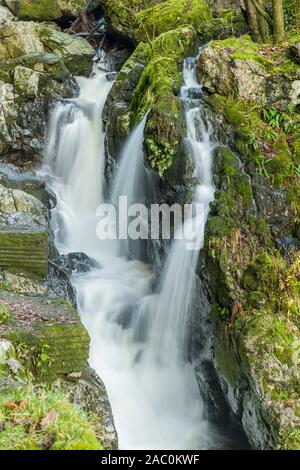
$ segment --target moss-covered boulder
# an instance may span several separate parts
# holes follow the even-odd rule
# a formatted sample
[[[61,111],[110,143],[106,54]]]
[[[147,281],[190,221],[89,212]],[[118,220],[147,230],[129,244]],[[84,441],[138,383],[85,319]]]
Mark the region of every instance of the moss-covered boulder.
[[[212,18],[210,10],[207,4],[204,0],[168,0],[141,11],[136,15],[135,26],[135,39],[142,41],[148,41],[154,37],[166,32],[184,25],[193,27],[199,33],[204,23]]]
[[[200,31],[203,24],[212,18],[210,10],[207,4],[204,0],[150,0],[152,1],[135,0],[132,2],[116,0],[107,0],[105,7],[106,20],[111,28],[136,41],[143,41],[150,42],[154,37],[183,25],[195,27],[196,31]]]
[[[49,241],[47,223],[47,209],[41,202],[32,196],[19,190],[10,190],[0,185],[0,265],[1,269],[19,273],[25,273],[40,278],[46,277],[48,272],[48,250]]]
[[[47,52],[53,53],[64,61],[70,72],[75,74],[81,72],[82,74],[91,72],[91,60],[94,55],[94,50],[87,41],[81,38],[68,35],[59,31],[54,26],[41,25],[31,22],[20,21],[18,22],[8,22],[0,28],[0,58],[5,59],[15,59],[22,56],[35,53],[40,54]]]
[[[171,183],[178,179],[178,167],[176,171],[176,162],[178,161],[184,126],[184,118],[181,100],[179,96],[181,81],[181,73],[183,59],[189,55],[194,49],[196,37],[196,31],[191,27],[183,26],[162,34],[153,40],[151,44],[140,43],[136,50],[124,65],[120,72],[108,98],[109,111],[107,108],[106,113],[109,124],[108,128],[109,148],[116,152],[110,156],[115,157],[119,144],[133,126],[149,111],[146,128],[146,137],[145,142],[148,162],[149,166],[156,170],[161,177],[166,173]],[[109,138],[114,134],[114,142]],[[116,116],[116,120],[111,119],[112,115]],[[119,136],[117,143],[115,135]],[[114,127],[110,130],[112,123]]]
[[[231,38],[213,42],[200,54],[198,64],[198,77],[206,88],[211,92],[234,97],[238,99],[256,102],[260,106],[268,105],[286,111],[290,105],[299,105],[299,94],[300,72],[299,67],[295,60],[290,56],[289,47],[272,47],[255,43],[251,39],[249,35],[239,38]]]
[[[11,315],[9,319],[0,331],[0,336],[10,341],[16,350],[18,358],[25,368],[28,374],[32,374],[35,380],[49,382],[66,375],[83,371],[87,363],[89,351],[89,337],[78,316],[69,302],[62,298],[51,298],[28,295],[24,297],[2,289],[0,296],[2,304],[9,310]]]
[[[52,1],[44,0],[4,0],[7,6],[15,16],[21,19],[41,21],[47,21],[56,20],[62,18],[69,18],[76,17],[79,11],[86,6],[86,0],[50,0]]]

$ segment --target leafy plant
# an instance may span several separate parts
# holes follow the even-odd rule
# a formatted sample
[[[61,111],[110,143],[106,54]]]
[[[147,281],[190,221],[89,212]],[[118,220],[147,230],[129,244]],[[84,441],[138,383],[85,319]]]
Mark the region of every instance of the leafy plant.
[[[178,141],[174,141],[173,145],[168,142],[164,143],[162,147],[160,147],[155,143],[153,139],[149,138],[148,137],[147,142],[150,153],[149,157],[150,159],[152,168],[157,168],[161,177],[164,173],[171,165],[176,152],[175,148],[178,145]]]

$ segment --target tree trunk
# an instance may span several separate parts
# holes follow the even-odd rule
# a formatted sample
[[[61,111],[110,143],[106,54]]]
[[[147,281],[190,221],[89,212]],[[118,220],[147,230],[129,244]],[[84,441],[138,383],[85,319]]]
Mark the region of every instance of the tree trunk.
[[[283,42],[285,38],[284,16],[283,9],[283,4],[282,0],[273,0],[273,10],[274,32],[274,42],[275,44],[279,44]]]
[[[265,17],[258,12],[257,11],[257,16],[258,26],[262,40],[263,43],[269,43],[270,41],[270,32],[269,25]],[[257,0],[258,5],[260,6],[263,11],[265,11],[265,4],[264,0]]]
[[[255,6],[253,5],[252,0],[245,0],[245,5],[247,13],[249,28],[250,26],[250,30],[253,41],[257,42],[261,42],[261,37],[259,29]]]

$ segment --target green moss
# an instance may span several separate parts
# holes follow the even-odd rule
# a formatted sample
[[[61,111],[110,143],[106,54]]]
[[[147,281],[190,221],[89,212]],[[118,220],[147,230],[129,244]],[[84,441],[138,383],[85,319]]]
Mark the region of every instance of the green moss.
[[[201,30],[202,25],[207,21],[211,19],[211,13],[208,6],[204,0],[168,0],[151,7],[138,13],[137,16],[135,35],[138,40],[148,41],[154,37],[183,25],[193,26],[197,31]]]
[[[219,205],[226,206],[232,211],[232,209],[240,207],[246,210],[251,208],[253,204],[253,197],[251,184],[247,176],[243,171],[237,157],[227,148],[223,147],[220,147],[215,158],[217,160],[216,164],[219,168],[219,176],[223,177],[227,184],[227,190],[225,193],[221,192],[217,197],[219,201]],[[226,198],[223,202],[222,198]]]
[[[40,20],[42,21],[51,19],[56,19],[60,18],[61,14],[61,9],[60,9],[57,1],[53,0],[49,2],[48,0],[19,0],[18,3],[19,4],[18,9],[18,16],[23,18]]]
[[[41,278],[46,278],[48,271],[48,233],[46,229],[37,225],[36,228],[21,229],[3,228],[0,234],[1,245],[0,254],[0,267],[13,272],[26,273],[30,276]]]
[[[245,273],[244,282],[244,287],[248,290],[255,290],[262,291],[266,293],[278,288],[279,279],[279,275],[277,263],[277,259],[265,253],[262,253],[256,257],[254,261],[250,264]]]
[[[290,432],[284,437],[283,442],[283,446],[281,446],[282,450],[300,450],[300,430],[298,429],[294,429],[294,430]]]
[[[201,26],[201,30],[197,32],[203,43],[207,43],[209,40],[213,40],[216,38],[222,39],[230,37],[235,36],[239,37],[244,32],[245,28],[245,20],[241,10],[222,9],[224,10],[219,10],[217,16],[206,22]]]
[[[7,325],[11,322],[12,316],[10,311],[7,306],[0,302],[0,326]]]
[[[140,44],[134,54],[135,56],[132,63],[136,63],[136,56],[142,54],[148,63],[144,68],[132,97],[129,112],[134,118],[132,125],[137,123],[147,111],[150,111],[146,127],[146,146],[148,158],[152,167],[158,170],[161,177],[167,170],[174,171],[179,155],[180,142],[183,134],[183,120],[182,102],[177,96],[180,90],[181,82],[180,72],[183,58],[187,56],[194,43],[196,34],[192,27],[180,27],[175,30],[162,34],[149,45]],[[130,58],[118,75],[118,80],[126,79],[128,72],[128,64],[132,62]]]
[[[44,449],[59,450],[103,450],[102,444],[98,441],[93,424],[81,408],[69,402],[67,396],[63,392],[42,387],[36,388],[28,387],[7,392],[0,395],[0,421],[3,426],[0,435],[0,450],[40,450]]]
[[[30,19],[40,21],[56,20],[61,18],[65,13],[65,16],[73,16],[73,14],[86,6],[86,0],[66,0],[62,1],[56,0],[19,0],[16,2],[17,6],[13,5],[14,12],[19,18],[26,19]]]
[[[70,303],[64,299],[60,298],[48,299],[46,303],[43,298],[33,297],[28,302],[28,307],[34,316],[41,316],[44,320],[35,319],[29,323],[18,320],[18,313],[25,306],[19,305],[16,295],[12,298],[16,315],[12,328],[12,320],[6,328],[1,330],[0,336],[11,341],[17,352],[18,358],[29,374],[33,376],[35,380],[40,381],[50,382],[61,376],[74,372],[81,372],[84,368],[88,359],[89,351],[89,336]]]
[[[232,37],[225,39],[212,42],[211,47],[218,49],[223,49],[227,51],[230,59],[250,60],[254,62],[258,65],[266,69],[270,75],[275,75],[281,73],[285,74],[286,73],[296,72],[298,68],[297,64],[291,57],[289,47],[284,48],[271,45],[262,45],[252,41],[251,37],[248,34],[240,37]]]
[[[218,326],[225,319],[229,319],[231,313],[224,309],[220,309],[218,305],[214,304],[211,311],[211,315],[213,323],[213,327],[215,336],[214,347],[214,351],[215,361],[220,374],[230,387],[234,388],[237,383],[241,370],[237,360],[235,352],[232,347],[232,343],[226,329]]]

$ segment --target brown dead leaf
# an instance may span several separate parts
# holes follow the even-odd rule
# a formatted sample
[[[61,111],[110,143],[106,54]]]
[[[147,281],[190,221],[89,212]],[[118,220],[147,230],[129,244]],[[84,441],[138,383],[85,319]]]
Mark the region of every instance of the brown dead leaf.
[[[24,409],[28,408],[27,407],[27,402],[25,400],[21,400],[17,402],[16,403],[16,404],[19,408]]]
[[[7,402],[5,406],[9,409],[12,410],[17,409],[18,407],[17,403],[13,402],[14,401],[11,401]]]
[[[46,427],[54,421],[57,417],[57,412],[53,410],[52,410],[48,412],[46,416],[39,421],[38,426],[40,428],[44,428]]]

